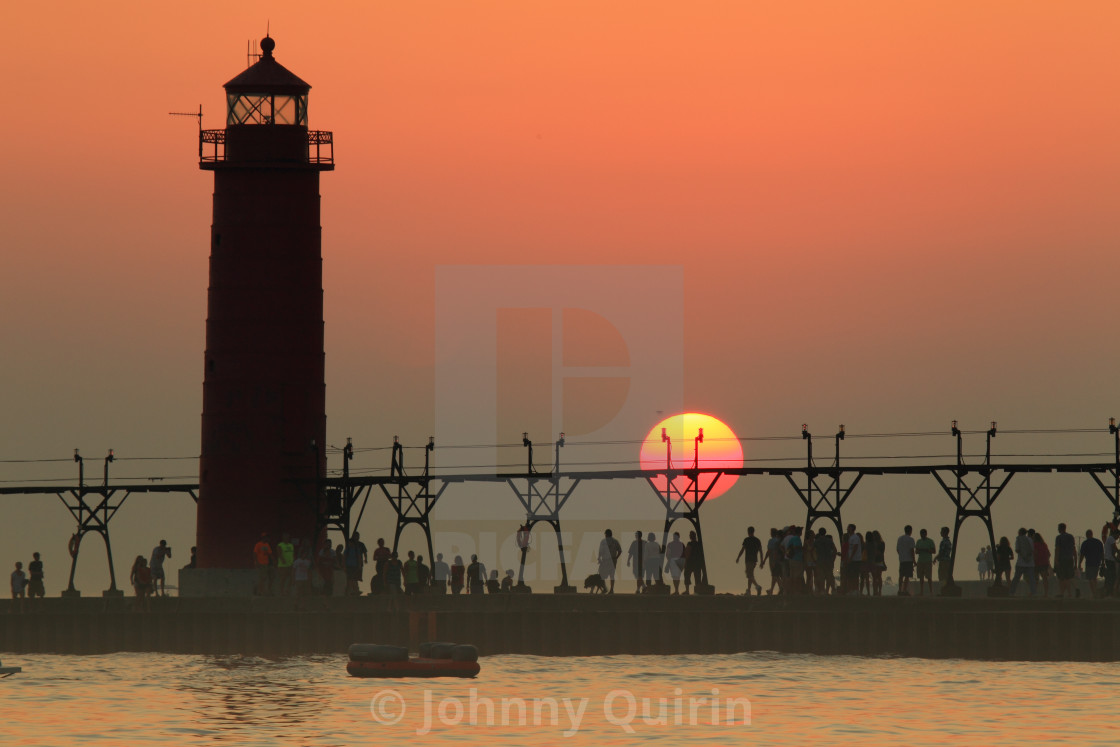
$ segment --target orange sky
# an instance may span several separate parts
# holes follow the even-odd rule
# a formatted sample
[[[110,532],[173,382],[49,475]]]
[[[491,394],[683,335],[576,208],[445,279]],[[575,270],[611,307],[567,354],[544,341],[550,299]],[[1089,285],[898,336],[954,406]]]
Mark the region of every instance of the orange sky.
[[[204,106],[206,127],[222,126],[222,84],[245,67],[245,43],[271,24],[278,60],[311,83],[310,125],[335,132],[338,169],[322,179],[327,337],[328,429],[330,443],[421,443],[434,428],[434,270],[452,264],[670,264],[684,267],[684,406],[721,415],[740,435],[798,434],[802,422],[869,432],[941,429],[954,417],[978,429],[994,418],[1005,427],[1100,426],[1116,409],[1111,339],[1120,145],[1115,136],[1120,106],[1115,48],[1120,14],[1114,3],[986,3],[456,2],[334,3],[321,10],[297,2],[15,4],[0,23],[0,61],[7,72],[0,207],[0,338],[3,342],[1,458],[66,457],[76,445],[86,454],[191,455],[198,451],[211,175],[197,169],[194,122],[166,114]],[[772,486],[781,501],[727,515],[734,522],[778,523],[801,513],[792,495]],[[1088,520],[1106,506],[1084,477],[1076,484]],[[39,536],[56,545],[67,515],[54,504]],[[31,548],[3,529],[0,556],[28,554]],[[1041,491],[1020,508],[1049,525]],[[190,506],[168,500],[169,511],[189,525]],[[939,503],[930,524],[952,518]],[[156,540],[136,529],[144,552]]]

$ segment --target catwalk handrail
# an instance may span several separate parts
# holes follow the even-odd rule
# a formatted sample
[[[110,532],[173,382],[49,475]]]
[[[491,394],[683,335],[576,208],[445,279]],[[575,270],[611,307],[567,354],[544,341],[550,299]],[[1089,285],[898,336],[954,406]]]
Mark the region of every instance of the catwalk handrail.
[[[543,481],[561,478],[587,480],[642,479],[670,474],[690,477],[708,474],[732,476],[776,476],[783,477],[795,475],[828,476],[847,474],[877,475],[932,474],[936,472],[950,472],[962,474],[986,474],[994,472],[1017,473],[1079,473],[1100,472],[1116,469],[1116,462],[1070,463],[1030,463],[960,465],[953,463],[929,465],[852,465],[812,467],[774,466],[681,468],[670,470],[665,468],[591,471],[563,470],[556,472],[512,472],[360,476],[323,478],[318,482],[325,488],[412,484],[438,481],[451,483],[472,482],[505,482],[511,479]],[[99,492],[103,490],[124,491],[136,493],[190,493],[199,491],[199,484],[149,484],[85,485],[85,492]],[[0,495],[56,494],[61,491],[77,491],[79,485],[60,483],[53,485],[0,486]],[[314,485],[314,478],[298,481]]]
[[[43,494],[55,495],[61,492],[83,492],[87,494],[100,493],[105,491],[116,492],[147,493],[189,493],[195,496],[199,489],[199,484],[111,484],[107,486],[99,484],[89,484],[82,486],[74,484],[67,484],[0,487],[0,495],[20,495]]]
[[[639,479],[662,476],[668,474],[691,477],[707,474],[733,476],[788,476],[797,475],[826,476],[848,474],[878,475],[913,474],[929,475],[938,472],[951,472],[961,474],[986,474],[999,471],[1010,473],[1022,472],[1043,473],[1061,472],[1078,473],[1109,471],[1116,468],[1116,462],[1064,463],[962,465],[954,463],[936,465],[868,465],[848,464],[838,467],[832,466],[810,467],[777,466],[680,468],[669,470],[665,468],[591,471],[563,470],[556,472],[517,472],[414,475],[391,475],[338,477],[323,478],[321,484],[325,487],[413,484],[435,481],[452,482],[504,482],[511,479],[548,480],[563,478],[585,480]]]

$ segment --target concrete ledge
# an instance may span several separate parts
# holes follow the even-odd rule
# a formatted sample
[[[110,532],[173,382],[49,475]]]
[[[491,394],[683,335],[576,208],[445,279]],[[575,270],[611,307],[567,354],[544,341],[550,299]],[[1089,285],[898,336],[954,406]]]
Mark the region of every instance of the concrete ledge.
[[[446,640],[476,644],[484,655],[511,653],[557,656],[635,654],[717,654],[747,651],[978,659],[1120,661],[1120,601],[911,597],[851,598],[619,595],[610,596],[506,594],[502,595],[334,598],[159,598],[151,600],[150,611],[135,611],[134,599],[75,598],[35,600],[21,611],[11,599],[0,602],[0,652],[90,654],[130,651],[196,654],[276,656],[343,653],[354,642],[389,643],[417,648],[424,640]]]
[[[219,569],[183,568],[178,571],[178,597],[250,597],[254,595],[257,582],[256,570],[250,569]]]
[[[178,571],[178,596],[195,598],[216,597],[255,597],[257,584],[257,572],[253,569],[215,569],[183,568]],[[342,596],[345,590],[346,578],[344,572],[336,570],[333,581],[334,596]],[[313,587],[318,594],[323,583],[317,572],[313,572]]]

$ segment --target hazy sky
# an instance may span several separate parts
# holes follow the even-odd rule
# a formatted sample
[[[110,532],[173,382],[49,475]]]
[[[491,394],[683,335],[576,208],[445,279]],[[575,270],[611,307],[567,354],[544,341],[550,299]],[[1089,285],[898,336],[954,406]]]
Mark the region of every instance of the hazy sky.
[[[932,2],[795,3],[565,2],[228,3],[9,3],[0,14],[0,65],[6,72],[0,219],[1,460],[66,458],[79,446],[95,474],[108,447],[122,457],[195,457],[199,444],[211,174],[198,170],[195,122],[167,114],[203,107],[205,128],[224,126],[222,84],[244,69],[246,44],[270,25],[279,61],[311,84],[310,125],[335,132],[337,169],[321,183],[327,359],[328,442],[422,444],[437,428],[437,268],[462,265],[678,266],[683,344],[668,345],[664,365],[684,372],[674,403],[721,416],[742,436],[797,435],[803,421],[825,436],[843,421],[850,432],[944,431],[955,417],[968,429],[1103,427],[1119,410],[1113,383],[1120,358],[1112,344],[1117,269],[1120,81],[1115,49],[1120,11],[1114,3]],[[1108,505],[1088,477],[1017,477],[997,506],[997,534],[1011,534],[1020,525],[1098,527]],[[793,491],[776,477],[744,480],[707,510],[709,559],[733,556],[748,521],[764,527],[804,518]],[[0,560],[8,564],[44,552],[51,594],[63,585],[68,515],[56,499],[1,498]],[[951,506],[930,478],[867,478],[846,516],[891,538],[905,520],[932,528],[952,520]],[[118,573],[165,536],[184,562],[194,534],[190,498],[133,496],[113,524]],[[1046,453],[1111,450],[1105,433],[1075,442],[1058,437],[996,440],[1006,450]],[[21,481],[73,474],[73,463],[0,464],[0,480]],[[195,476],[195,461],[117,463],[115,474]],[[103,561],[95,541],[79,584],[88,595],[103,587]],[[638,308],[658,309],[665,295],[629,286],[614,300]],[[661,527],[653,495],[647,515],[615,523],[616,534]],[[941,441],[897,444],[896,453],[953,453],[949,435]],[[380,503],[367,514],[367,535],[390,532]],[[632,429],[637,440],[659,419],[653,411]],[[720,568],[716,586],[731,589],[740,578]],[[975,526],[963,555],[970,560],[981,540]],[[591,568],[583,552],[576,559],[580,578]],[[521,432],[506,412],[498,427]],[[388,462],[380,451],[361,466]]]

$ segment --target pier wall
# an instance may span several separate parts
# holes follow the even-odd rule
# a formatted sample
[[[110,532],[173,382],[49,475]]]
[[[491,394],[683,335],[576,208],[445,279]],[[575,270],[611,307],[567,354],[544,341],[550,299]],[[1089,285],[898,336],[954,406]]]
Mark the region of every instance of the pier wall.
[[[507,595],[474,597],[319,599],[155,599],[149,611],[133,611],[131,599],[41,599],[21,612],[9,599],[0,604],[0,653],[102,654],[126,651],[192,654],[276,656],[344,653],[353,642],[389,643],[417,648],[421,641],[440,640],[475,644],[483,655],[528,654],[547,656],[726,654],[753,651],[847,655],[1022,660],[1120,661],[1120,602],[1083,600],[839,598],[673,598]]]

